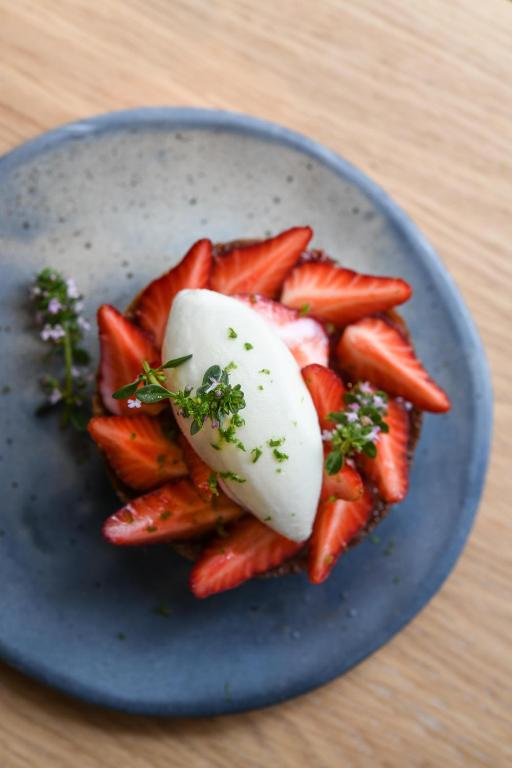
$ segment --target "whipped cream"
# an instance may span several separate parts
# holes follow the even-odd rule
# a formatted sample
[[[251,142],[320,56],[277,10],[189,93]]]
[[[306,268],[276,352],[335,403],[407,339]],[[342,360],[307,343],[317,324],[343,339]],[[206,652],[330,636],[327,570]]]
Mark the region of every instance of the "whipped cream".
[[[201,386],[205,371],[212,365],[232,366],[228,377],[232,385],[240,384],[245,396],[246,407],[238,413],[246,422],[236,430],[236,436],[246,449],[219,439],[219,432],[208,420],[197,434],[190,435],[190,421],[174,410],[179,427],[198,455],[216,472],[234,474],[239,481],[226,477],[218,481],[227,495],[270,527],[291,540],[302,541],[310,536],[322,484],[323,458],[322,441],[317,415],[311,398],[302,378],[298,364],[285,344],[267,322],[248,306],[233,298],[209,290],[187,289],[179,292],[173,301],[163,345],[163,360],[175,358],[192,353],[193,357],[181,366],[167,371],[167,385],[174,390]]]

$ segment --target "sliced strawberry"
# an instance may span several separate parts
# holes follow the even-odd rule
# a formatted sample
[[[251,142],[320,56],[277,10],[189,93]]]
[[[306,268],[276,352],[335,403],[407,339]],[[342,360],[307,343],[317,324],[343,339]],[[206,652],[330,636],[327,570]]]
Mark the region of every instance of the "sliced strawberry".
[[[135,313],[136,322],[146,331],[150,334],[159,350],[162,344],[168,317],[175,295],[181,290],[187,288],[206,288],[209,281],[212,264],[212,245],[209,240],[203,239],[194,244],[179,264],[160,277],[149,284],[139,296],[136,302]]]
[[[412,289],[404,279],[365,275],[325,262],[309,262],[296,267],[287,278],[284,284],[281,299],[282,303],[290,307],[299,308],[306,306],[311,314],[324,321],[328,321],[340,325],[345,325],[366,316],[387,310],[408,300],[412,293]]]
[[[112,393],[124,385],[136,379],[141,370],[144,359],[154,363],[159,360],[159,353],[142,330],[127,319],[116,309],[110,305],[104,304],[99,308],[97,317],[99,329],[100,351],[100,364],[98,382],[99,390],[103,404],[107,410],[116,415],[135,415],[128,407],[127,400],[117,400],[112,398]],[[161,411],[165,404],[157,404],[143,407],[137,412],[153,415]]]
[[[310,581],[315,584],[323,582],[329,575],[338,558],[346,549],[351,540],[364,528],[370,518],[373,507],[373,499],[369,491],[365,490],[363,496],[357,501],[326,501],[320,502],[316,517],[310,545],[308,567],[308,573]]]
[[[344,409],[345,405],[344,400],[345,388],[343,383],[339,377],[330,369],[321,365],[314,364],[309,365],[302,369],[302,376],[311,396],[317,412],[321,429],[329,430],[335,428],[335,423],[328,419],[327,415],[332,412],[336,412]]]
[[[310,227],[295,227],[267,240],[257,242],[251,245],[237,247],[219,256],[213,268],[211,279],[211,289],[229,295],[238,293],[253,292],[272,298],[276,297],[288,272],[296,263],[309,242],[313,233]]]
[[[103,528],[104,537],[111,543],[122,546],[131,546],[192,538],[214,529],[218,524],[230,522],[244,513],[241,509],[223,494],[215,497],[211,503],[203,501],[190,480],[184,479],[173,483],[169,483],[128,503],[105,521]]]
[[[321,493],[321,501],[339,499],[353,501],[357,500],[362,496],[364,488],[362,479],[358,471],[352,466],[345,461],[341,469],[336,473],[332,475],[328,474],[324,465],[323,481]],[[325,453],[329,450],[326,446]]]
[[[218,538],[209,545],[192,570],[190,581],[191,590],[196,597],[203,598],[215,593],[231,589],[255,576],[279,565],[299,551],[304,544],[291,541],[269,528],[251,515],[247,515],[233,526],[227,537]]]
[[[381,318],[367,318],[347,327],[343,333],[338,344],[337,353],[340,366],[355,381],[365,379],[393,395],[403,397],[424,411],[447,412],[451,406],[449,399],[445,393],[429,376],[415,355],[411,345],[398,330]]]
[[[216,473],[199,457],[183,434],[179,436],[179,443],[183,453],[183,457],[192,481],[200,496],[206,501],[210,501],[214,494],[208,480]]]
[[[388,402],[387,413],[383,420],[389,425],[389,432],[380,434],[377,444],[377,455],[374,459],[360,453],[357,458],[357,462],[364,474],[376,484],[380,496],[389,503],[398,503],[406,496],[408,488],[408,463],[407,454],[410,426],[409,418],[405,407],[394,399]]]
[[[159,420],[145,416],[132,417],[106,416],[92,418],[88,425],[89,433],[104,453],[117,476],[127,485],[138,490],[147,490],[158,486],[170,480],[187,475],[187,470],[180,447],[166,436]]]
[[[281,304],[256,294],[243,294],[234,296],[249,306],[266,319],[293,354],[298,364],[302,368],[310,364],[317,363],[325,366],[328,364],[329,346],[328,336],[320,323],[311,318],[301,317],[298,311],[285,307]]]

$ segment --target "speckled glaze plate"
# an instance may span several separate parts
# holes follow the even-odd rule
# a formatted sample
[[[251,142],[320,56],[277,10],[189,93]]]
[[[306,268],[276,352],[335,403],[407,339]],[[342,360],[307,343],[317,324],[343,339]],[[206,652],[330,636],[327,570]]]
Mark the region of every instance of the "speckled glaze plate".
[[[0,513],[0,657],[28,674],[81,699],[131,712],[176,715],[220,714],[264,706],[303,693],[339,675],[379,648],[415,616],[442,584],[461,551],[475,515],[486,468],[491,426],[491,392],[483,350],[474,326],[454,284],[424,237],[382,190],[338,156],[306,138],[255,118],[215,111],[163,108],[111,114],[60,128],[18,148],[0,160],[0,463],[1,508]],[[31,325],[26,290],[36,271],[48,264],[75,278],[87,299],[86,312],[92,320],[98,304],[109,301],[122,309],[143,285],[178,260],[193,240],[208,235],[214,242],[263,235],[306,222],[315,228],[315,242],[350,268],[407,278],[416,292],[403,311],[422,360],[455,401],[451,414],[427,417],[414,462],[409,497],[379,526],[378,535],[343,556],[329,581],[319,587],[309,585],[304,574],[254,582],[204,601],[196,601],[187,590],[188,564],[165,547],[135,551],[118,551],[101,540],[100,525],[117,504],[100,460],[85,438],[59,432],[55,418],[34,418],[43,349]],[[89,348],[97,356],[94,334],[90,333]]]

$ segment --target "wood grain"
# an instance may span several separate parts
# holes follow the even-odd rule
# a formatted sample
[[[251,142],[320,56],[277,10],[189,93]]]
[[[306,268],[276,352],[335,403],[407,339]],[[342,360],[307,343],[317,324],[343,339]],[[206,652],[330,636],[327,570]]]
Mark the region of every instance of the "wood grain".
[[[260,712],[218,719],[173,721],[126,717],[74,703],[2,667],[0,679],[0,762],[3,768],[118,768],[158,768],[165,766],[319,766],[504,766],[512,764],[511,542],[512,422],[510,333],[512,326],[512,91],[512,4],[506,0],[341,1],[159,0],[0,0],[0,152],[59,123],[108,110],[146,104],[204,105],[244,111],[280,122],[314,137],[344,155],[380,182],[421,226],[458,282],[483,335],[493,372],[496,401],[496,428],[493,461],[480,513],[468,547],[442,592],[399,637],[351,673],[309,696]]]

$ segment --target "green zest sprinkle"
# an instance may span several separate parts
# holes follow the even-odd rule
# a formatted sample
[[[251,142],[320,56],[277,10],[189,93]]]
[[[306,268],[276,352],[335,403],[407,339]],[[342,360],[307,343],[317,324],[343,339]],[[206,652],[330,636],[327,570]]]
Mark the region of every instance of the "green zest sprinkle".
[[[207,482],[209,490],[210,490],[213,495],[217,495],[219,494],[218,487],[218,481],[217,476],[215,472],[212,472],[209,476]]]
[[[244,344],[244,348],[248,351],[253,349],[253,345],[249,342],[245,342]]]
[[[302,316],[306,315],[309,311],[310,309],[310,305],[307,303],[305,303],[305,304],[301,306],[299,310],[299,314]]]
[[[288,455],[280,451],[276,448],[274,448],[273,451],[273,455],[275,459],[279,462],[283,462],[289,459]]]
[[[221,446],[215,443],[210,443],[210,446],[217,451],[219,451],[221,450]]]
[[[160,520],[164,521],[168,519],[172,516],[172,512],[169,510],[164,510],[160,515]]]
[[[267,441],[267,445],[272,448],[279,447],[285,442],[285,437],[275,439],[271,439]]]
[[[332,323],[329,322],[325,324],[325,327],[328,333],[330,334],[334,333],[335,329],[335,325]]]
[[[263,519],[263,522],[268,522],[272,520],[272,516],[270,515],[269,515]]]
[[[261,385],[258,385],[258,390],[263,391],[264,389],[263,385],[259,384]]]
[[[224,370],[229,374],[232,371],[238,368],[237,364],[233,361],[231,361],[225,368]]]
[[[262,450],[260,448],[256,447],[251,450],[251,457],[252,463],[256,463],[262,454]]]
[[[229,327],[228,330],[228,338],[232,339],[236,339],[238,336],[237,332],[231,327]]]
[[[163,603],[157,605],[153,610],[154,613],[165,618],[169,618],[172,614],[172,609],[167,605]]]
[[[130,440],[135,440],[137,436],[135,432],[132,432],[130,435]]]
[[[328,418],[336,423],[336,427],[333,431],[324,430],[323,437],[330,445],[330,450],[327,455],[325,465],[328,475],[336,474],[343,466],[345,459],[360,452],[373,459],[377,454],[377,442],[381,433],[389,432],[389,427],[384,420],[387,410],[388,397],[383,391],[374,391],[368,383],[364,382],[358,384],[345,394],[344,398],[346,406],[344,410],[328,414]]]
[[[282,468],[277,468],[276,470],[276,474],[281,474],[282,472]]]
[[[265,368],[264,368],[259,371],[260,374],[269,375],[270,375],[271,371],[269,369]]]
[[[247,480],[240,475],[236,473],[229,471],[219,472],[221,478],[224,479],[231,480],[238,483],[245,483],[246,481]]]
[[[146,531],[149,533],[153,533],[157,531],[157,527],[153,525],[149,525],[146,527]]]

